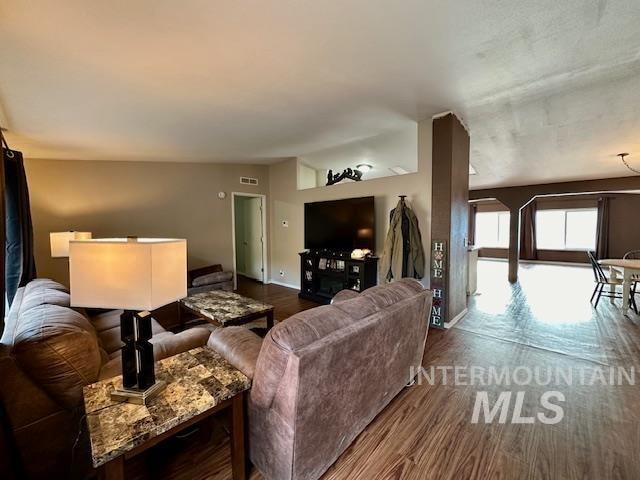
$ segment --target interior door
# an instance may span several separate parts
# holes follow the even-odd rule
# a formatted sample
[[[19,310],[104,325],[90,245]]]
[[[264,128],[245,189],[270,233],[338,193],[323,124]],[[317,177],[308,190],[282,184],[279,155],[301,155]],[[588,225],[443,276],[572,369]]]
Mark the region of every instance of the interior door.
[[[264,236],[262,220],[262,197],[248,197],[246,205],[246,246],[246,274],[255,280],[263,281],[263,246]]]

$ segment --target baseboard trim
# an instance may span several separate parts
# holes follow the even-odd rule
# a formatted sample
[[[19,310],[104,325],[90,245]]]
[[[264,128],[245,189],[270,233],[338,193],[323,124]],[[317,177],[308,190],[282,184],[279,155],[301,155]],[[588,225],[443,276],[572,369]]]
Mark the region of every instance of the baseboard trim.
[[[526,264],[532,264],[555,265],[567,266],[586,267],[591,268],[590,264],[582,262],[569,262],[561,261],[539,260],[528,260],[520,259],[519,264],[525,263]],[[478,260],[480,261],[484,261],[499,262],[508,263],[508,259],[499,258],[493,257],[479,257]]]
[[[452,327],[462,318],[468,313],[468,309],[466,308],[461,312],[449,322],[445,322],[444,325],[445,329],[448,329]]]
[[[583,262],[573,262],[559,261],[537,260],[520,260],[520,263],[538,264],[547,265],[573,266],[578,267],[586,267],[591,268],[590,264]]]
[[[299,286],[279,281],[272,279],[270,279],[268,283],[271,283],[280,286],[293,289],[296,290],[300,290]]]

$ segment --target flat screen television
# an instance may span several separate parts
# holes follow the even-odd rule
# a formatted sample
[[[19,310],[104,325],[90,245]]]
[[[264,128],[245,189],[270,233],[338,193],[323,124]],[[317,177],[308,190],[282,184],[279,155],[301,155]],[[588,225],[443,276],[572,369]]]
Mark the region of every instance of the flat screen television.
[[[374,196],[330,201],[305,203],[305,248],[312,250],[327,249],[347,252],[357,248],[362,249],[370,249],[373,253],[375,246],[375,219]]]

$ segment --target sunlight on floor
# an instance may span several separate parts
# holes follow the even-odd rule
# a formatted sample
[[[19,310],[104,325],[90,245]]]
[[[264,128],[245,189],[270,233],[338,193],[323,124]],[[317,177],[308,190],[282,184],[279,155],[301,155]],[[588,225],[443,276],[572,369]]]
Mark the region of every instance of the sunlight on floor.
[[[468,314],[454,328],[552,351],[604,364],[615,365],[629,358],[640,358],[640,317],[630,312],[629,317],[622,316],[619,298],[612,304],[608,298],[602,298],[596,310],[589,302],[594,286],[592,271],[589,267],[522,263],[520,267],[518,283],[510,284],[507,279],[508,266],[506,262],[482,260],[478,265],[478,293],[470,298]]]
[[[522,264],[519,271],[519,281],[522,289],[520,301],[525,301],[531,313],[537,322],[548,324],[562,324],[583,323],[591,321],[592,309],[589,299],[594,287],[591,268],[579,266]],[[475,306],[481,311],[494,314],[505,313],[514,297],[514,286],[507,281],[508,267],[507,262],[489,261],[480,261],[478,265],[478,293],[475,298]],[[602,302],[610,300],[602,298]]]

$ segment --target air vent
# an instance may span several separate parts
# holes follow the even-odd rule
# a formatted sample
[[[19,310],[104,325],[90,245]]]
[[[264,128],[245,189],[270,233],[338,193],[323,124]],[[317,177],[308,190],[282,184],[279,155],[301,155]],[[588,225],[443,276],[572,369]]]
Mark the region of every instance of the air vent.
[[[246,177],[240,177],[240,182],[241,184],[250,185],[258,185],[258,179],[254,178]]]
[[[389,167],[389,170],[396,175],[402,175],[410,173],[408,170],[401,166],[395,166],[393,167]]]

